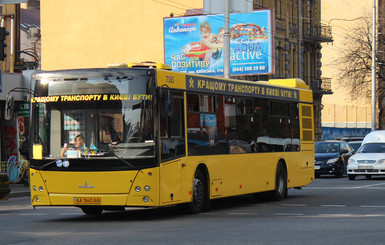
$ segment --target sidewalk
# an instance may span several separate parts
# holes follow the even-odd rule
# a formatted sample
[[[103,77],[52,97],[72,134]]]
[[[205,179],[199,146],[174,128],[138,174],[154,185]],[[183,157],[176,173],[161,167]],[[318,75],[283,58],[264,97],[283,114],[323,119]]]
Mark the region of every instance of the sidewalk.
[[[9,193],[9,198],[22,197],[31,195],[30,194],[30,190],[29,186],[25,186],[25,185],[21,183],[16,183],[18,184],[9,184],[9,186],[11,190],[10,195]]]

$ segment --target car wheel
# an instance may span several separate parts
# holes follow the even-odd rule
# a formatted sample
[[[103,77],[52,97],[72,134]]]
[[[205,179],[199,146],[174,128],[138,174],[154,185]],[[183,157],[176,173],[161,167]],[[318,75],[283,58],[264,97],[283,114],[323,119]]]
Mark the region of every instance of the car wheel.
[[[357,175],[350,175],[348,174],[349,181],[350,180],[355,180],[356,176]]]

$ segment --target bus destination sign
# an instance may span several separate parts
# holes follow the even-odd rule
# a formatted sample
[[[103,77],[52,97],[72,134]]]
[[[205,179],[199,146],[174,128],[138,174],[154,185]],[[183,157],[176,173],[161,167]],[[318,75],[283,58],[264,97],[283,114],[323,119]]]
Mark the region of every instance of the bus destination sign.
[[[234,95],[263,97],[288,100],[297,101],[299,100],[299,91],[294,89],[278,87],[273,87],[255,83],[256,84],[250,83],[239,83],[234,81],[222,80],[213,78],[199,77],[186,75],[186,86],[187,90],[194,91],[204,92],[209,93],[219,93],[229,95]]]

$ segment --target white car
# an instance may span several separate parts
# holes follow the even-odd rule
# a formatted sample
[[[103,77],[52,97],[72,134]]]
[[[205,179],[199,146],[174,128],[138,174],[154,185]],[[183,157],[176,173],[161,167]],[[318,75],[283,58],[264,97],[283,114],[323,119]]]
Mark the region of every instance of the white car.
[[[349,180],[354,180],[357,175],[362,175],[369,179],[374,175],[385,175],[385,131],[384,130],[380,131],[374,131],[368,134],[363,141],[361,146],[358,150],[353,156],[349,158],[347,168],[347,172]]]

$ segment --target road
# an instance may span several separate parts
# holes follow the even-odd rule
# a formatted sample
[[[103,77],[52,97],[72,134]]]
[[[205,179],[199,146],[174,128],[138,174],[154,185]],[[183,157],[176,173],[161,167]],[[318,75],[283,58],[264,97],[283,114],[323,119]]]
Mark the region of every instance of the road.
[[[79,208],[65,207],[39,207],[34,210],[30,205],[27,197],[14,198],[0,202],[0,244],[162,244],[304,244],[384,244],[385,226],[385,178],[374,178],[370,180],[360,178],[351,182],[345,177],[340,179],[325,177],[317,179],[302,190],[289,190],[289,197],[282,202],[270,202],[261,197],[245,196],[214,201],[211,211],[194,215],[183,214],[174,207],[155,209],[135,209],[129,208],[124,212],[104,212],[100,217],[85,216]]]

